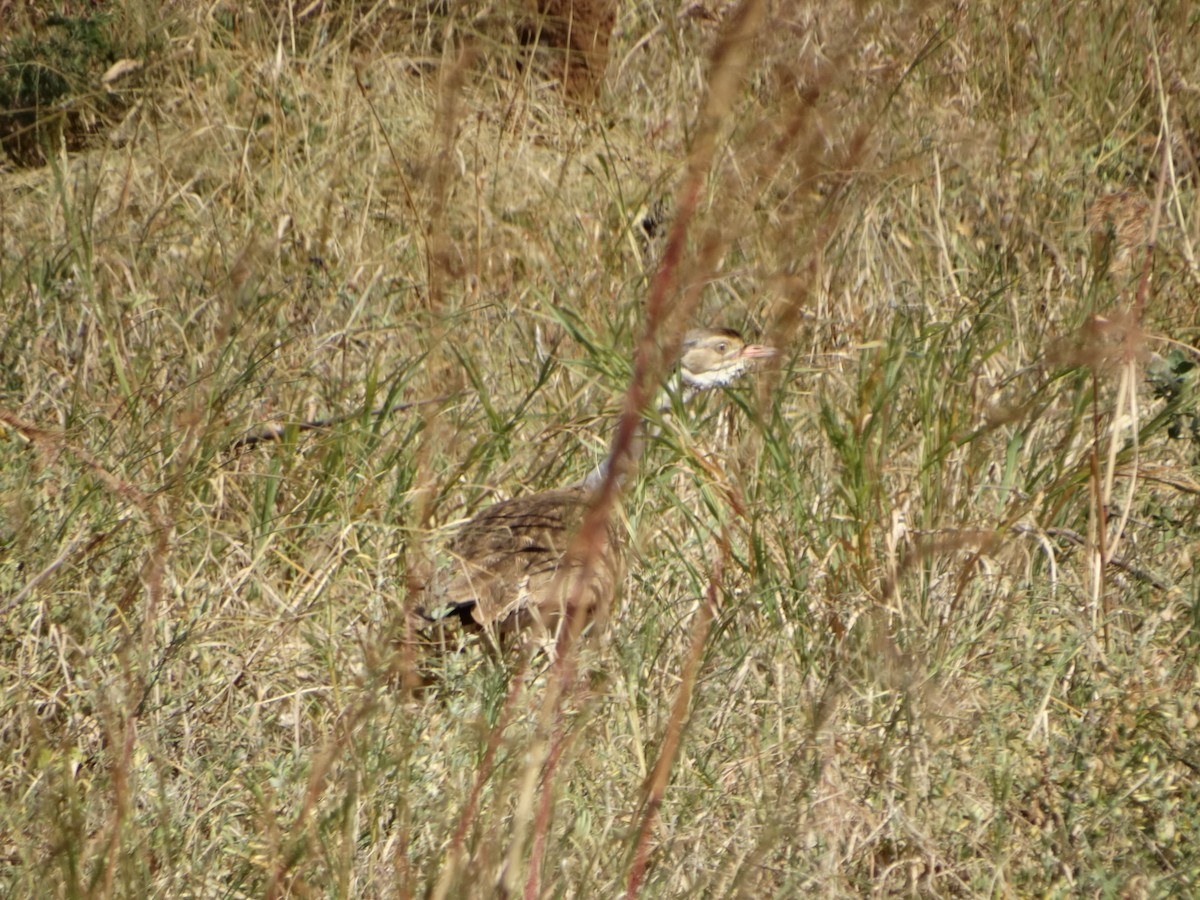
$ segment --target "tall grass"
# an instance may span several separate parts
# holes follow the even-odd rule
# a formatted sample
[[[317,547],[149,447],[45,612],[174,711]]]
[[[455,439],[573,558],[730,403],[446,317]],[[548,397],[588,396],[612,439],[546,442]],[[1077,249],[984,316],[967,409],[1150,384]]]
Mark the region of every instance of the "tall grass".
[[[78,150],[46,141],[40,167],[0,169],[0,748],[0,885],[6,895],[664,896],[1188,894],[1200,878],[1196,792],[1197,454],[1197,20],[1187,6],[746,4],[620,9],[601,95],[581,106],[520,43],[523,9],[352,5],[126,8],[130,46],[147,48],[137,79],[108,85],[131,115]],[[628,529],[632,570],[612,626],[555,659],[493,660],[474,643],[432,661],[412,658],[408,617],[455,526],[493,500],[574,481],[608,451],[622,413],[634,416],[686,325],[733,324],[784,349],[780,362],[663,430],[610,512]],[[642,221],[667,196],[670,219],[650,237]],[[279,439],[237,445],[268,425]]]

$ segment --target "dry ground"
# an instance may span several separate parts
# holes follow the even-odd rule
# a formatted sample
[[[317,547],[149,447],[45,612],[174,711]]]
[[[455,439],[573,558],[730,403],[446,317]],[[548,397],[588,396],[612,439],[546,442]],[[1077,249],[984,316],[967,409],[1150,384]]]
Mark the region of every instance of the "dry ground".
[[[518,47],[524,11],[498,4],[128,2],[110,8],[112,32],[141,49],[138,70],[100,79],[129,50],[113,49],[74,110],[96,115],[86,147],[43,144],[45,164],[0,167],[0,890],[6,896],[1000,896],[1158,896],[1196,891],[1200,876],[1198,453],[1200,19],[1190,3],[621,3],[603,85],[593,105],[565,97],[539,50]],[[454,524],[492,500],[577,479],[602,456],[647,322],[661,316],[664,341],[690,321],[733,325],[784,348],[780,362],[652,445],[621,506],[637,552],[616,623],[563,670],[490,663],[475,645],[423,665],[436,681],[417,695],[405,690],[404,620]],[[236,438],[264,425],[331,416],[342,422],[234,451]]]

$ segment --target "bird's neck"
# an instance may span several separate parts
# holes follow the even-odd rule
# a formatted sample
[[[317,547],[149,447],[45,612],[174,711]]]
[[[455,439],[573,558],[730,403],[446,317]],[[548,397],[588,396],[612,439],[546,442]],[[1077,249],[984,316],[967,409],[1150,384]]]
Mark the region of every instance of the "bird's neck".
[[[677,372],[671,379],[668,385],[660,388],[654,407],[661,419],[671,416],[676,406],[676,397],[684,407],[702,390],[683,380]],[[640,457],[647,442],[656,439],[663,430],[659,421],[652,421],[643,416],[640,420],[629,449],[625,452],[625,463],[618,477],[623,481],[627,473]],[[608,477],[613,464],[614,456],[610,451],[578,484],[588,490],[597,490]]]

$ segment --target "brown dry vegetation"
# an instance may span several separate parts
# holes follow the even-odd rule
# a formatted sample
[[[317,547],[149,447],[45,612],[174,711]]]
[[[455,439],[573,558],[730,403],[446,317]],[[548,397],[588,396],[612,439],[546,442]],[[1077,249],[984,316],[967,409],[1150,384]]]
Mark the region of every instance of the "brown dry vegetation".
[[[582,106],[522,39],[528,4],[127,4],[116,8],[120,38],[29,159],[0,163],[0,886],[6,896],[734,896],[1186,895],[1200,882],[1200,759],[1197,349],[1200,21],[1191,4],[621,3],[596,101]],[[579,478],[604,454],[647,320],[668,339],[692,321],[734,325],[785,349],[780,363],[654,443],[620,506],[637,553],[611,632],[554,666],[492,663],[475,645],[423,665],[435,682],[417,697],[406,690],[405,617],[454,525],[489,501]],[[338,422],[232,451],[248,430],[322,417]],[[1,4],[8,73],[18,27],[51,27]],[[138,71],[99,80],[137,46]],[[648,237],[646,213],[672,211]]]

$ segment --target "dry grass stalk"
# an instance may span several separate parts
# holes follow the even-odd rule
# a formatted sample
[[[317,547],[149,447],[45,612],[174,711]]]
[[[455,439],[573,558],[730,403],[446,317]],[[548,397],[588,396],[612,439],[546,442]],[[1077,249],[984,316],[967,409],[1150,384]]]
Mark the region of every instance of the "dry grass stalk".
[[[651,776],[645,787],[642,819],[634,845],[633,863],[630,868],[626,896],[631,899],[637,896],[645,871],[650,850],[651,833],[661,806],[672,768],[676,761],[708,636],[719,607],[719,598],[725,563],[729,549],[728,535],[724,535],[717,564],[710,576],[707,595],[697,611],[692,627],[690,647],[682,668],[679,686],[663,736]]]

